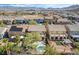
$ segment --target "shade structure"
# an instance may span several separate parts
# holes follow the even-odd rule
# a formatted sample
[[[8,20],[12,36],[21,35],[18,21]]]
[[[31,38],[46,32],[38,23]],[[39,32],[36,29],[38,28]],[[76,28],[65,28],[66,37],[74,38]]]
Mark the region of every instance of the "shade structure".
[[[73,43],[68,39],[64,39],[64,43],[68,44],[71,43]]]
[[[79,38],[79,35],[71,35],[71,37],[75,38]]]

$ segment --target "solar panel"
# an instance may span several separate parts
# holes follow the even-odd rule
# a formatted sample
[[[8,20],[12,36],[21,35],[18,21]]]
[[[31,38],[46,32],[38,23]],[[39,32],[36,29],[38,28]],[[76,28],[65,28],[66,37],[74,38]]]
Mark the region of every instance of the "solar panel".
[[[10,30],[11,31],[22,31],[24,29],[22,28],[17,28],[16,26],[12,26]]]

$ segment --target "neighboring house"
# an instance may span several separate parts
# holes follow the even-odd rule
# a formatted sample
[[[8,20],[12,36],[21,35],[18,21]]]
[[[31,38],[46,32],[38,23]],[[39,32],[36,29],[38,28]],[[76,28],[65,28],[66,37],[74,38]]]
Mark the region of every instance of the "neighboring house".
[[[44,19],[37,19],[36,22],[40,24],[40,23],[44,23]]]
[[[9,28],[8,32],[10,37],[11,36],[22,35],[24,35],[24,34],[27,30],[27,25],[13,25]]]
[[[52,40],[62,40],[67,38],[67,36],[66,29],[64,25],[48,25],[49,30],[50,34],[51,41]]]
[[[27,20],[23,17],[21,16],[20,18],[19,16],[15,18],[15,24],[27,24]]]
[[[5,16],[1,15],[0,18],[2,21],[3,19],[3,23],[6,24],[11,25],[14,19],[14,16],[7,16],[3,15]]]
[[[72,25],[68,25],[66,26],[68,31],[69,36],[73,39],[76,40],[78,40],[79,42],[79,24],[76,24]]]
[[[44,16],[42,15],[26,15],[22,16],[29,22],[29,20],[32,21],[30,20],[35,20],[36,22],[40,24],[43,23],[44,23]]]
[[[53,19],[53,15],[51,16],[44,16],[45,20],[47,20],[49,24],[53,24],[51,23],[55,22],[55,19]]]
[[[29,25],[28,28],[28,32],[37,32],[41,34],[42,38],[45,38],[45,35],[46,29],[44,25]]]
[[[1,27],[0,28],[0,39],[4,38],[8,36],[7,32],[7,28]]]
[[[57,20],[57,24],[71,24],[71,21],[65,18],[60,18]]]
[[[32,20],[43,19],[44,19],[43,15],[23,15],[24,18],[28,20],[28,19]]]
[[[30,22],[28,21],[34,20],[38,23],[44,23],[44,19],[43,16],[39,15],[24,15],[20,17],[16,17],[15,20],[16,24],[26,24]]]

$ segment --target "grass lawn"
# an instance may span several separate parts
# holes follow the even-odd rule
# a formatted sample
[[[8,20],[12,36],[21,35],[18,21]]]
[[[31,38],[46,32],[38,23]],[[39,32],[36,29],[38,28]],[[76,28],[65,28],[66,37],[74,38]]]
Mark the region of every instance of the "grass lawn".
[[[57,46],[58,45],[62,45],[62,41],[56,41]]]
[[[78,49],[79,47],[79,42],[75,42],[75,43],[77,47]]]

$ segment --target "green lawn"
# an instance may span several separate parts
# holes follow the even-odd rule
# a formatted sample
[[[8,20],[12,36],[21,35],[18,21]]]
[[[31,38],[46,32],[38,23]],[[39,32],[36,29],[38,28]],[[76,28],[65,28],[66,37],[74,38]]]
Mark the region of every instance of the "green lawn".
[[[58,45],[62,45],[62,41],[56,41],[57,46]]]
[[[79,47],[79,42],[75,42],[75,43],[77,47],[78,49]]]

